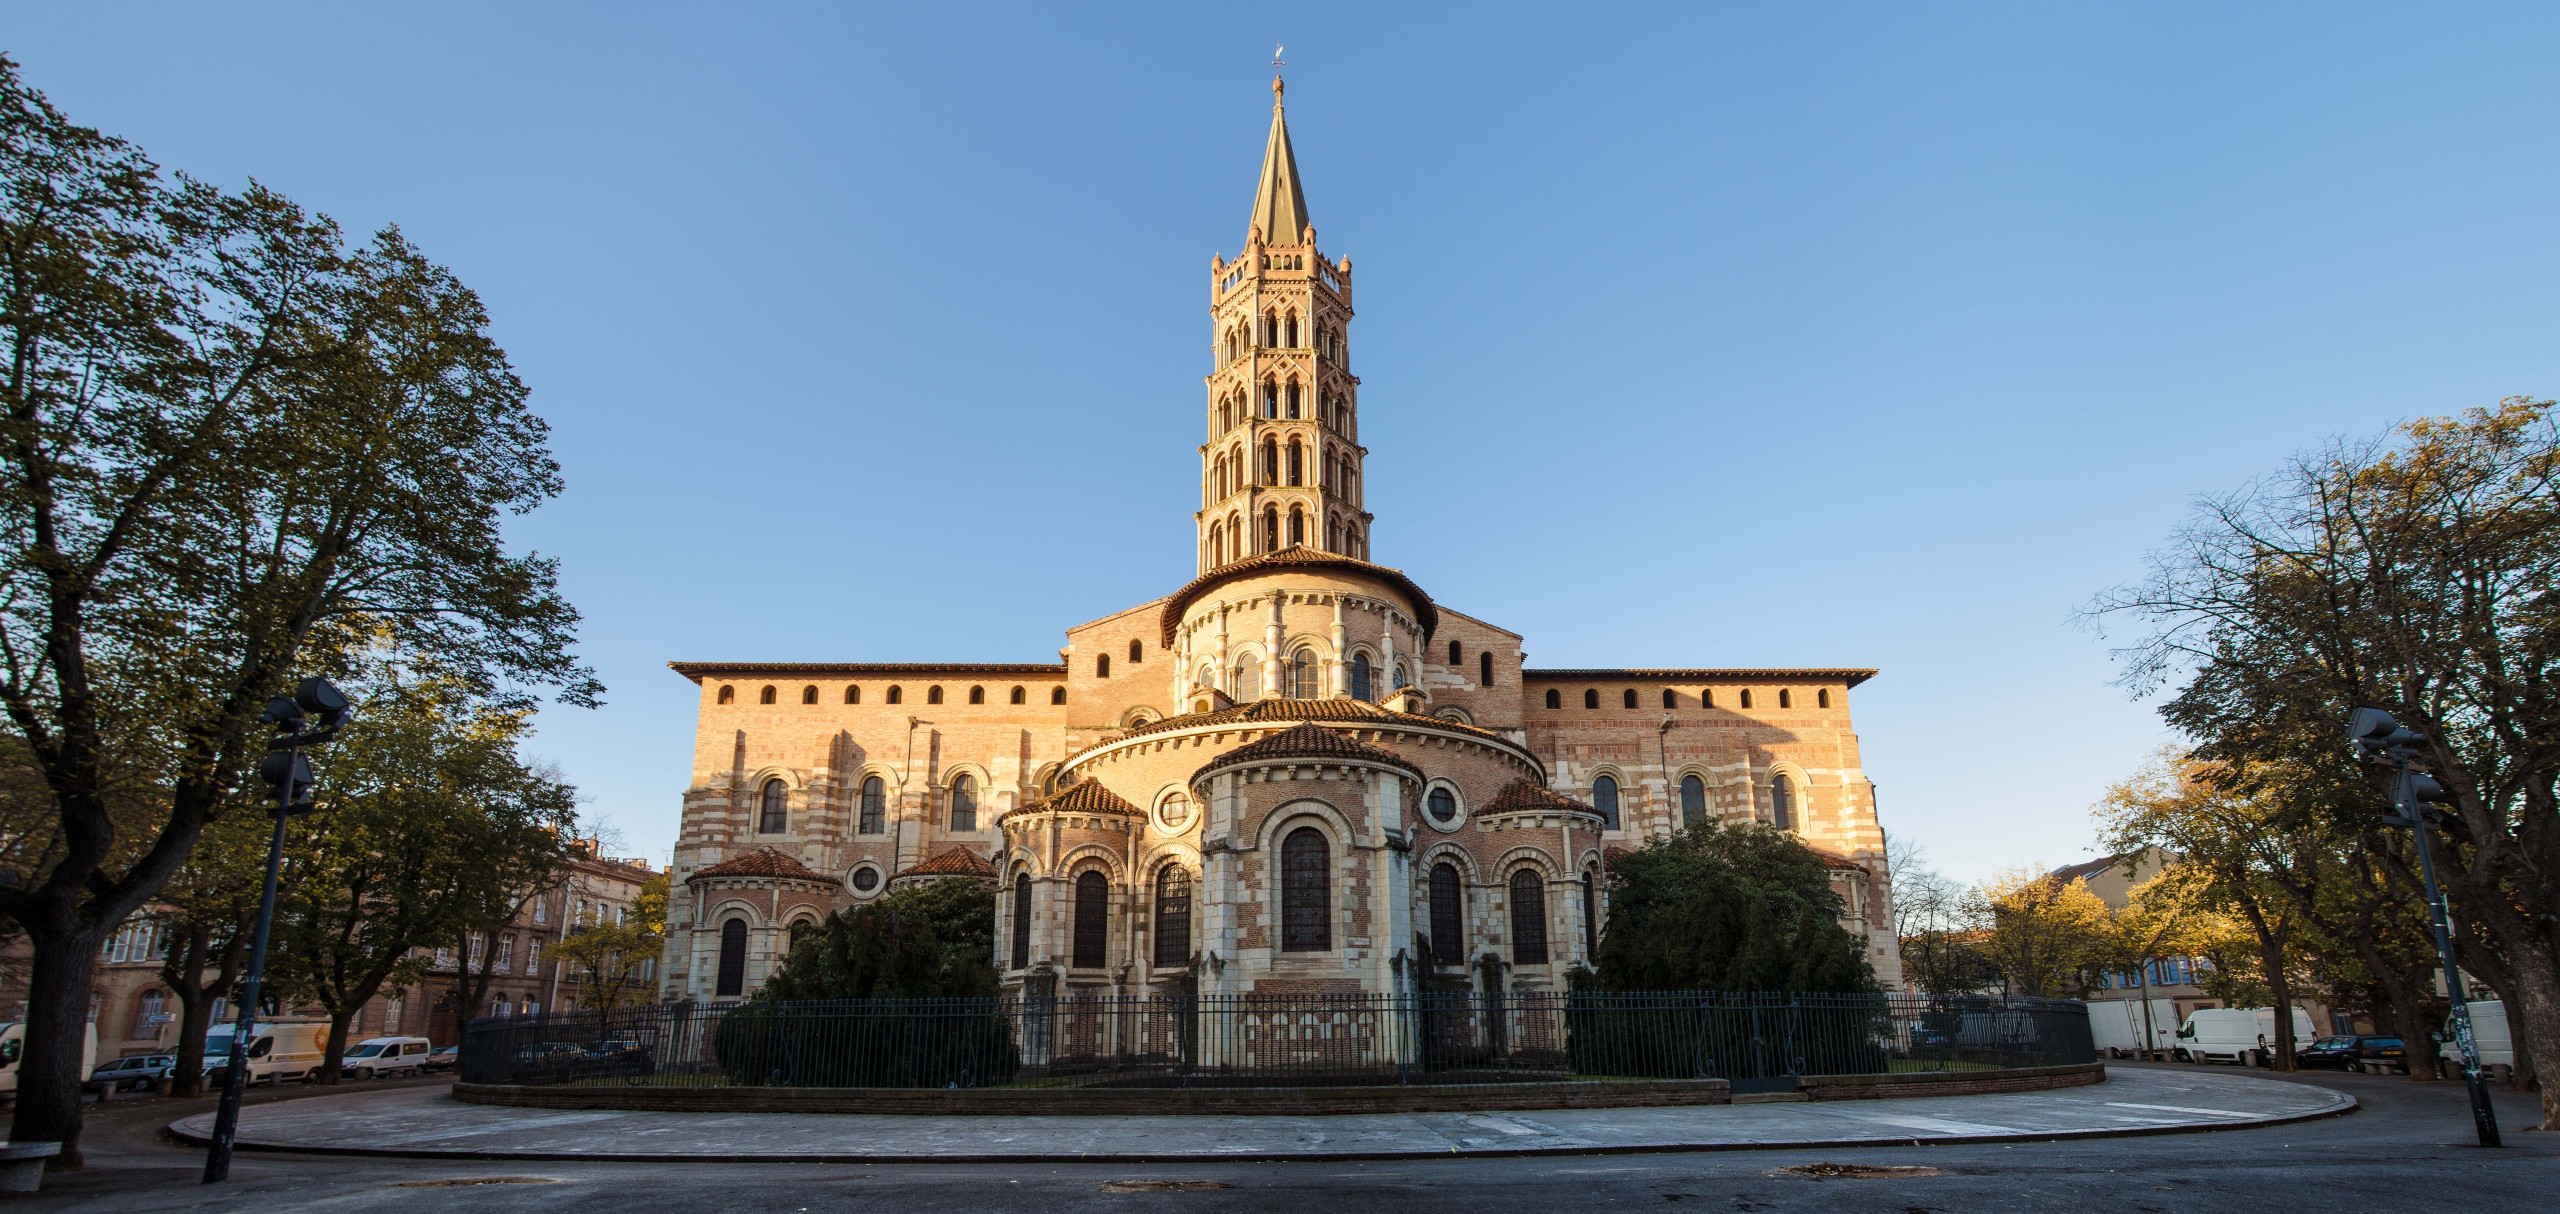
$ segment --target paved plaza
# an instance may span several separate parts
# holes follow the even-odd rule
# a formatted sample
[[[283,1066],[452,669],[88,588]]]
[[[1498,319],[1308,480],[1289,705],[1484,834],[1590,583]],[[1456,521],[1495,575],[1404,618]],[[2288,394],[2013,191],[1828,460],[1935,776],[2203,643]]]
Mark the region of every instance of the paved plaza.
[[[894,1162],[1256,1159],[1279,1160],[1436,1158],[1454,1155],[1582,1154],[2064,1139],[2265,1126],[2350,1112],[2353,1098],[2325,1088],[2265,1081],[2252,1073],[2117,1069],[2101,1084],[2040,1092],[1827,1102],[1758,1103],[1727,1106],[1303,1116],[1009,1116],[573,1111],[462,1104],[437,1087],[366,1092],[320,1101],[283,1101],[247,1110],[237,1139],[244,1149],[486,1159],[771,1162]],[[180,1139],[202,1141],[212,1118],[198,1113],[170,1127]]]

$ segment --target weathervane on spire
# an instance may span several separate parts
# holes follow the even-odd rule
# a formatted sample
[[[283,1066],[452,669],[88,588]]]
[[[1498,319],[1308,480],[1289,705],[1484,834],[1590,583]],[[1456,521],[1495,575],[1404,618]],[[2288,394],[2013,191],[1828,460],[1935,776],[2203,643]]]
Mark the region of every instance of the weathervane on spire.
[[[1272,63],[1275,72],[1274,83],[1275,99],[1284,91],[1284,87],[1281,76],[1281,71],[1286,65],[1285,60],[1282,56],[1285,50],[1285,45],[1275,45],[1274,57]]]

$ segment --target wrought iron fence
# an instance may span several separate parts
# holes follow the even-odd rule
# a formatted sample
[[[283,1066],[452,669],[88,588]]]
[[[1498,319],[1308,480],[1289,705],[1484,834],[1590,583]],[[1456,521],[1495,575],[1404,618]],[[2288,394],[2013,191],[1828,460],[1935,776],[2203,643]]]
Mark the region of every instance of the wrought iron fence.
[[[1567,992],[1091,997],[687,1004],[477,1020],[466,1027],[459,1069],[466,1082],[510,1084],[619,1083],[666,1086],[951,1087],[1245,1087],[1726,1079],[1739,1091],[1783,1085],[1799,1074],[1859,1074],[2085,1063],[2095,1057],[2085,1005],[2071,1000],[1656,992]]]

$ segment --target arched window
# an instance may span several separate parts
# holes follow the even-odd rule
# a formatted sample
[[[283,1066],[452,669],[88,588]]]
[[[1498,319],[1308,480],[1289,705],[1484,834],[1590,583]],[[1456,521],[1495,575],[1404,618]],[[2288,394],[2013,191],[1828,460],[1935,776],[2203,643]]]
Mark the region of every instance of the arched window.
[[[1555,689],[1550,689],[1545,692],[1545,707],[1552,710],[1561,708],[1561,699],[1560,692]]]
[[[1831,699],[1827,689],[1817,689],[1817,708],[1827,709],[1831,707]]]
[[[1585,959],[1593,958],[1597,955],[1600,921],[1600,909],[1594,872],[1585,870],[1580,879],[1585,945]]]
[[[1679,787],[1680,807],[1683,827],[1694,827],[1705,819],[1705,793],[1703,781],[1693,774],[1683,776]]]
[[[766,705],[772,705],[778,702],[776,688],[771,685],[765,685],[760,692],[760,703]]]
[[[970,774],[962,773],[955,777],[950,788],[949,829],[955,832],[971,832],[977,830],[977,815],[978,793],[976,780]]]
[[[1263,399],[1262,414],[1265,419],[1276,419],[1278,411],[1278,389],[1276,381],[1266,380],[1263,384]]]
[[[943,701],[943,691],[939,685],[928,686],[926,701],[927,705],[940,705]]]
[[[983,686],[972,685],[968,694],[968,703],[974,705],[982,705],[986,702],[985,697],[985,690]]]
[[[1489,687],[1494,684],[1494,664],[1492,652],[1488,650],[1479,652],[1479,685]]]
[[[1294,652],[1289,662],[1287,698],[1310,700],[1318,698],[1318,660],[1312,649],[1302,648]]]
[[[1406,663],[1400,660],[1394,666],[1392,672],[1392,690],[1400,690],[1410,684],[1409,668]]]
[[[814,705],[818,703],[818,688],[814,685],[808,685],[804,687],[801,702],[805,705]]]
[[[1276,506],[1266,508],[1263,514],[1262,539],[1262,550],[1266,552],[1278,551],[1279,545],[1279,514]]]
[[[1108,882],[1099,870],[1088,870],[1078,876],[1075,885],[1071,965],[1080,968],[1102,968],[1108,964]]]
[[[1143,660],[1143,644],[1141,640],[1134,639],[1129,642],[1128,651],[1128,662],[1133,665],[1141,664]]]
[[[1276,316],[1266,314],[1263,319],[1263,335],[1262,344],[1267,347],[1276,346],[1278,342],[1278,322]]]
[[[1457,814],[1457,804],[1453,793],[1446,787],[1433,787],[1425,800],[1427,812],[1436,821],[1445,825],[1455,821]]]
[[[1015,705],[1023,705],[1027,703],[1027,693],[1025,687],[1017,685],[1012,688],[1010,692],[1009,703]]]
[[[1302,416],[1301,393],[1300,383],[1292,378],[1286,385],[1284,394],[1285,402],[1284,414],[1287,419],[1297,420]]]
[[[1600,813],[1604,822],[1604,829],[1616,829],[1619,824],[1619,808],[1620,792],[1618,783],[1613,776],[1602,774],[1595,779],[1592,787],[1593,805]]]
[[[748,930],[746,922],[740,918],[731,918],[722,924],[714,997],[736,997],[743,995]]]
[[[1295,313],[1289,313],[1284,320],[1283,337],[1282,345],[1291,348],[1298,347],[1298,318]]]
[[[1459,641],[1452,640],[1447,643],[1447,651],[1448,655],[1447,664],[1453,668],[1459,666],[1461,662],[1461,647]]]
[[[1302,508],[1293,505],[1290,511],[1288,529],[1288,544],[1292,547],[1304,546],[1305,540],[1305,515]]]
[[[1790,777],[1782,773],[1773,776],[1771,783],[1772,825],[1781,830],[1789,830],[1793,828],[1795,806],[1795,791]]]
[[[1547,920],[1543,882],[1535,871],[1524,868],[1515,871],[1509,880],[1511,929],[1514,965],[1543,965],[1548,961]]]
[[[1739,693],[1739,706],[1744,709],[1752,708],[1752,696],[1749,689],[1742,689]]]
[[[1190,952],[1192,884],[1189,874],[1179,865],[1167,865],[1159,874],[1156,882],[1154,921],[1154,964],[1160,967],[1175,967],[1187,964]]]
[[[786,955],[797,948],[812,926],[811,922],[806,919],[795,920],[788,928],[786,935]]]
[[[1052,688],[1050,703],[1054,705],[1063,705],[1067,702],[1066,689],[1062,687]]]
[[[1259,658],[1249,654],[1239,659],[1232,677],[1232,698],[1241,703],[1257,700],[1262,698],[1261,663]]]
[[[1713,689],[1709,688],[1701,690],[1701,707],[1707,709],[1713,709],[1715,705]]]
[[[1029,964],[1032,917],[1032,883],[1027,873],[1017,873],[1012,889],[1012,938],[1009,959],[1012,968],[1023,968]]]
[[[1677,693],[1670,689],[1666,689],[1661,692],[1662,706],[1666,710],[1672,710],[1677,708]]]
[[[1098,679],[1106,679],[1110,677],[1110,668],[1111,660],[1108,654],[1097,655],[1095,674]]]
[[[1345,555],[1365,560],[1367,552],[1360,530],[1357,526],[1345,524]]]
[[[1623,691],[1622,696],[1622,707],[1631,710],[1637,708],[1637,692],[1631,688]]]
[[[861,834],[872,835],[884,833],[886,816],[885,785],[881,777],[875,775],[866,778],[860,788],[857,831]]]
[[[1223,500],[1229,493],[1226,462],[1222,459],[1215,463],[1212,476],[1213,489],[1212,500]],[[1217,529],[1213,524],[1211,535],[1215,536]]]
[[[1779,692],[1778,706],[1782,709],[1792,708],[1790,690],[1781,688]]]
[[[718,704],[727,705],[733,703],[735,696],[734,686],[724,685],[719,688],[717,699]]]
[[[1325,547],[1327,551],[1340,552],[1342,548],[1340,519],[1337,517],[1328,519],[1326,534]]]
[[[1466,955],[1461,878],[1455,866],[1445,861],[1434,865],[1429,876],[1429,905],[1432,960],[1435,964],[1464,964]]]
[[[860,686],[849,684],[845,690],[843,699],[845,704],[852,705],[857,705],[861,703]]]
[[[1367,701],[1374,699],[1373,690],[1372,668],[1368,656],[1364,653],[1354,655],[1351,671],[1351,694],[1356,700]]]
[[[1599,703],[1597,689],[1586,689],[1583,698],[1584,702],[1583,706],[1587,710],[1597,710]]]
[[[895,705],[902,703],[902,687],[893,684],[887,690],[885,698],[886,704]]]
[[[1279,485],[1280,480],[1280,466],[1279,447],[1275,439],[1266,438],[1261,445],[1261,473],[1258,483],[1267,486]]]
[[[1281,846],[1282,881],[1280,914],[1283,951],[1322,951],[1330,948],[1329,869],[1329,848],[1323,832],[1309,825],[1292,831]]]
[[[1287,446],[1286,473],[1286,484],[1293,487],[1302,485],[1304,481],[1304,447],[1299,441],[1292,439]]]
[[[787,823],[787,787],[781,779],[770,779],[762,786],[760,815],[757,829],[758,833],[771,834],[784,833]]]

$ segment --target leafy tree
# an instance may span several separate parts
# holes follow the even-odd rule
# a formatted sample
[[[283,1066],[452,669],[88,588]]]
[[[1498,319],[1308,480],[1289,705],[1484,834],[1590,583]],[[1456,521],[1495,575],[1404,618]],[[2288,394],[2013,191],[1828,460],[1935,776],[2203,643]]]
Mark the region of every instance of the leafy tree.
[[[1821,858],[1784,832],[1757,825],[1733,826],[1710,822],[1658,839],[1612,863],[1610,909],[1594,972],[1582,982],[1589,989],[1622,991],[1669,990],[1865,993],[1878,990],[1861,938],[1840,924],[1844,909]]]
[[[1890,848],[1891,906],[1904,976],[1917,990],[1932,994],[1971,992],[1997,984],[2000,976],[1978,947],[1985,927],[1967,913],[1966,888],[1926,865],[1919,848],[1896,841]]]
[[[175,874],[262,751],[261,705],[314,667],[314,635],[363,617],[478,691],[520,701],[542,687],[590,704],[600,689],[569,652],[577,615],[557,592],[553,562],[506,551],[499,522],[558,493],[558,470],[476,297],[391,228],[352,248],[333,224],[258,185],[233,193],[181,176],[169,179],[134,145],[71,122],[0,59],[0,536],[0,707],[9,727],[0,765],[22,769],[43,796],[14,803],[0,840],[0,915],[25,930],[32,956],[24,1048],[10,1138],[61,1142],[65,1166],[79,1165],[81,1036],[99,944]]]
[[[468,841],[475,878],[465,889],[456,932],[442,944],[456,949],[460,960],[453,986],[445,993],[445,1006],[467,1020],[479,1014],[496,970],[499,938],[538,900],[549,898],[569,881],[576,852],[559,828],[532,819],[500,824]],[[566,788],[555,772],[537,768],[530,774],[552,786]]]
[[[522,713],[491,708],[449,681],[421,677],[380,659],[368,663],[371,676],[351,688],[364,714],[318,762],[316,811],[296,818],[292,849],[303,862],[293,899],[280,906],[272,956],[279,996],[316,1002],[331,1022],[320,1082],[336,1083],[352,1017],[385,985],[405,986],[423,974],[418,950],[453,939],[494,873],[482,860],[498,848],[528,846],[559,854],[573,837],[575,791],[528,768],[515,753],[528,725]]]
[[[954,878],[899,889],[871,904],[837,912],[805,935],[754,998],[767,1002],[830,999],[990,997],[998,992],[998,976],[993,964],[995,893],[982,882]]]
[[[2099,597],[2093,616],[2132,616],[2148,627],[2122,654],[2126,685],[2145,693],[2176,683],[2162,716],[2198,744],[2199,757],[2229,764],[2243,784],[2260,774],[2303,784],[2349,785],[2360,777],[2340,741],[2351,708],[2379,705],[2432,740],[2425,765],[2450,789],[2440,866],[2472,972],[2499,974],[2519,1054],[2537,1062],[2560,1057],[2560,849],[2560,696],[2549,679],[2560,633],[2560,421],[2551,402],[2512,397],[2492,409],[2410,422],[2391,440],[2332,443],[2245,490],[2205,502],[2143,581]],[[2329,803],[2349,835],[2381,833],[2381,799],[2368,794]],[[2414,884],[2392,846],[2364,848],[2395,884]],[[2560,1085],[2543,1084],[2543,1126],[2560,1130]]]
[[[663,951],[669,877],[661,871],[642,884],[630,912],[621,920],[569,924],[569,934],[552,950],[557,964],[577,981],[578,1005],[582,1010],[607,1011],[651,1001],[652,990],[643,978],[647,963]]]
[[[235,995],[245,972],[260,900],[272,819],[248,813],[232,813],[210,821],[187,860],[154,899],[155,913],[172,944],[158,976],[179,1002],[177,1061],[170,1092],[182,1096],[202,1095],[204,1090],[204,1048],[216,998]],[[290,857],[280,877],[280,891],[291,891],[300,867]]]
[[[2031,868],[2000,874],[1974,892],[1969,901],[1972,914],[1990,925],[1981,950],[2017,994],[2038,997],[2068,997],[2085,995],[2091,972],[2103,964],[2109,912],[2105,904],[2079,877],[2065,882]]]

